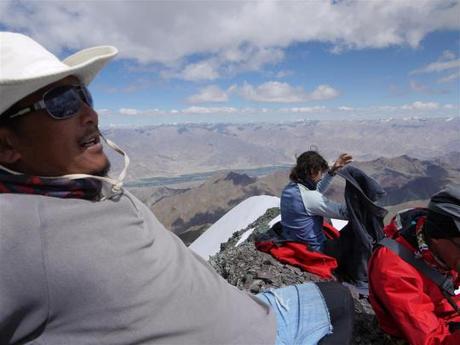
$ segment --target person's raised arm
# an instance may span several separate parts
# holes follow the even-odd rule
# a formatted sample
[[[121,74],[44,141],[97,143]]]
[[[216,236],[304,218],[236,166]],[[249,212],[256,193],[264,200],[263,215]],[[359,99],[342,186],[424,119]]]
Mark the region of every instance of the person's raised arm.
[[[335,202],[328,199],[324,195],[317,191],[311,191],[301,185],[299,187],[303,203],[307,213],[312,216],[317,215],[325,217],[346,220],[348,219],[348,211],[346,205]]]
[[[325,192],[329,186],[332,180],[333,176],[335,176],[340,169],[351,162],[352,162],[352,156],[346,153],[343,153],[339,155],[339,156],[336,160],[332,166],[318,183],[316,190],[321,193]]]

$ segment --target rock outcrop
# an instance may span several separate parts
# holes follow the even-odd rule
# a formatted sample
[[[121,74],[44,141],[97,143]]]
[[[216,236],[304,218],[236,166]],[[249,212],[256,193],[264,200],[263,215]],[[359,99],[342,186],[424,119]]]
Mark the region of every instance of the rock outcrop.
[[[272,208],[245,229],[235,232],[229,240],[221,245],[221,251],[209,260],[212,267],[232,285],[255,294],[270,288],[277,288],[283,286],[308,282],[324,281],[324,279],[293,266],[282,264],[268,254],[256,250],[254,243],[254,237],[268,230],[270,221],[279,214],[279,208]],[[373,311],[367,299],[352,291],[355,304],[356,317],[354,329],[353,344],[368,345],[381,345],[404,344],[404,342],[398,342],[383,333],[379,327]],[[237,244],[243,234],[254,227],[254,231],[247,240],[238,245]]]

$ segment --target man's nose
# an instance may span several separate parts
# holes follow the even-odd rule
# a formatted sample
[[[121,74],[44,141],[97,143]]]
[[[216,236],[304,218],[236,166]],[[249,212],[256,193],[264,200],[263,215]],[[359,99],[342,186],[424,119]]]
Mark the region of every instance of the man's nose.
[[[82,124],[95,123],[97,126],[98,122],[98,115],[96,111],[91,107],[85,103],[83,102],[82,108],[81,108],[79,116],[80,120]]]

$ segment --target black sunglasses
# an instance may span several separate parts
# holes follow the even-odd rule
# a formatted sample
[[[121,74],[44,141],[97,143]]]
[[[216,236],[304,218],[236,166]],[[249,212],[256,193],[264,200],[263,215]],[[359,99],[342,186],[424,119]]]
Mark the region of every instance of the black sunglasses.
[[[83,85],[65,85],[61,86],[58,86],[47,91],[43,95],[41,100],[12,114],[6,116],[13,118],[21,116],[31,112],[46,109],[49,115],[53,118],[58,120],[67,119],[78,114],[82,106],[82,102],[86,103],[89,107],[93,107],[93,102],[92,97],[88,89]]]

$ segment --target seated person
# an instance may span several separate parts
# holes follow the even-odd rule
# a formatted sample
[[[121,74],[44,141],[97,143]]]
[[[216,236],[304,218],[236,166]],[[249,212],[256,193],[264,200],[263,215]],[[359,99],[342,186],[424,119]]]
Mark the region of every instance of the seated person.
[[[399,213],[384,230],[394,241],[384,239],[381,246],[377,247],[369,262],[369,278],[370,300],[382,329],[389,334],[406,340],[413,345],[422,345],[442,344],[447,345],[460,344],[460,296],[455,289],[459,287],[460,257],[460,186],[451,186],[432,197],[427,209],[410,209]],[[450,279],[451,283],[450,289],[444,288],[433,278],[437,276]],[[419,260],[415,265],[406,259],[408,255]],[[415,268],[421,263],[423,267]],[[385,243],[392,243],[393,247]]]
[[[162,226],[150,209],[122,187],[129,161],[126,156],[124,169],[118,178],[108,177],[110,163],[106,155],[98,125],[99,119],[87,86],[108,61],[116,55],[117,49],[107,46],[95,47],[78,52],[62,61],[29,37],[16,33],[0,32],[1,51],[0,60],[0,344],[44,344],[51,345],[74,344],[223,344],[347,344],[351,341],[353,305],[349,292],[337,283],[305,284],[267,291],[255,297],[239,290],[221,277],[203,260],[186,247],[179,238]],[[119,147],[107,140],[108,146],[125,155]]]
[[[346,205],[334,202],[325,197],[322,193],[326,191],[333,177],[342,167],[351,162],[352,156],[345,153],[340,155],[329,171],[327,161],[320,154],[315,151],[308,151],[301,154],[297,159],[297,164],[292,170],[289,177],[290,181],[284,189],[282,193],[280,206],[281,210],[281,222],[283,230],[283,237],[287,240],[300,242],[308,244],[309,249],[324,252],[326,241],[326,237],[323,232],[323,217],[333,218],[346,220],[348,217],[348,213]]]

